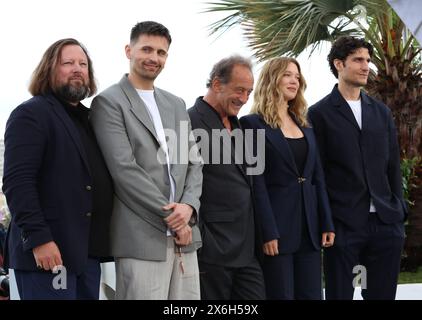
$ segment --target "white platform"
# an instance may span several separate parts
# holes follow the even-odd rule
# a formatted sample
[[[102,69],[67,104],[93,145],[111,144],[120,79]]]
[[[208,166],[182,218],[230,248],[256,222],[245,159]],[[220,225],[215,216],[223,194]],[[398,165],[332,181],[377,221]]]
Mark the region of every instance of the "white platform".
[[[115,272],[114,263],[106,263],[102,265],[102,273],[101,282],[100,299],[104,300],[108,297],[112,297],[115,286]],[[408,284],[398,285],[396,300],[422,300],[422,283],[418,284]],[[16,285],[14,278],[13,270],[10,270],[10,280],[11,300],[18,300],[19,298]],[[360,288],[356,288],[354,295],[354,300],[362,300]]]
[[[422,284],[418,283],[419,284],[406,284],[398,285],[396,296],[396,300],[422,300]],[[360,288],[356,288],[354,294],[354,300],[363,300],[361,295],[361,291]]]

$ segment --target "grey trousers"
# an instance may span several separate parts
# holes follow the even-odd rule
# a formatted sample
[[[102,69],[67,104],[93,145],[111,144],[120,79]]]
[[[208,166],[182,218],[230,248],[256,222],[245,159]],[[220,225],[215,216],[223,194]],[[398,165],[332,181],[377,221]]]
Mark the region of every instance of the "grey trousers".
[[[167,244],[167,256],[166,261],[151,261],[128,258],[115,258],[116,270],[116,300],[200,300],[199,270],[196,251],[188,253],[176,254],[174,241],[172,237],[168,237]]]

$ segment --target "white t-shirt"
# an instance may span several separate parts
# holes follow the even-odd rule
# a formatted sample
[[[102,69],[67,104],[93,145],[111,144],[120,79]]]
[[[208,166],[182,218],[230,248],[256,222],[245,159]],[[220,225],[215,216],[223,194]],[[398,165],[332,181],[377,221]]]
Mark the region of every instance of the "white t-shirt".
[[[169,203],[174,202],[175,190],[175,183],[172,177],[170,172],[170,168],[169,151],[161,118],[157,104],[154,95],[154,90],[144,90],[136,89],[140,97],[145,104],[150,117],[153,123],[160,145],[163,150],[165,154],[167,165],[168,173],[170,184],[170,189]],[[168,230],[166,235],[171,235],[170,231]]]
[[[352,111],[360,129],[362,129],[362,112],[361,101],[360,99],[358,100],[347,100],[347,102],[349,105]],[[376,212],[376,209],[373,203],[372,197],[370,200],[370,207],[369,212]]]
[[[347,100],[347,102],[349,105],[352,111],[360,129],[362,129],[362,114],[361,101],[360,99],[358,100]]]

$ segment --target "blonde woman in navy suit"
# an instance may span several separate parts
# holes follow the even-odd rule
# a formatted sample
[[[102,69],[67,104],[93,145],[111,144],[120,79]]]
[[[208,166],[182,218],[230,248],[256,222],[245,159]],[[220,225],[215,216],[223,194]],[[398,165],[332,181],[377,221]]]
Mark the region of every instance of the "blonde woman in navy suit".
[[[332,246],[334,241],[334,229],[325,185],[314,134],[306,120],[306,102],[303,95],[306,85],[297,61],[293,58],[279,57],[268,61],[263,68],[256,86],[251,114],[242,118],[241,123],[244,129],[265,129],[265,169],[263,174],[254,176],[256,210],[261,223],[264,241],[263,250],[265,255],[263,268],[268,299],[299,300],[310,299],[317,300],[322,298],[321,275],[321,246],[326,247]]]

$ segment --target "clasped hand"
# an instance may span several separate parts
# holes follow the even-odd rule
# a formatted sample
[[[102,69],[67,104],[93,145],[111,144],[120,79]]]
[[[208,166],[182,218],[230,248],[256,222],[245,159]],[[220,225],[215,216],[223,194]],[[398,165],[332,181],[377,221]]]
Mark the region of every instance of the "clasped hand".
[[[188,223],[192,215],[193,211],[192,207],[186,204],[180,203],[171,203],[163,207],[163,210],[172,210],[172,213],[166,218],[164,220],[169,228],[176,233],[175,240],[176,244],[183,246],[192,243],[192,230]]]

